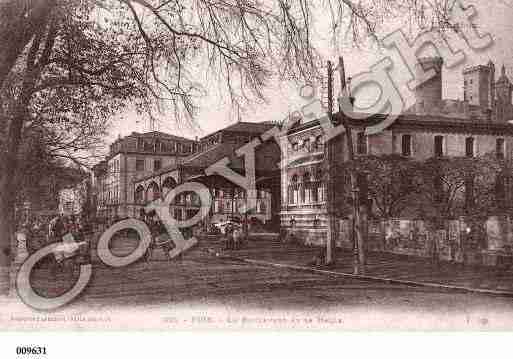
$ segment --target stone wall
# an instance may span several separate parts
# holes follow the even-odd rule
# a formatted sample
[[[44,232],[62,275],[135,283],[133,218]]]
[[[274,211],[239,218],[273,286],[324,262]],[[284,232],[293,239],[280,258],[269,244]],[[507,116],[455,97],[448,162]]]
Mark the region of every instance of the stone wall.
[[[463,219],[446,221],[440,228],[426,221],[420,220],[396,219],[385,221],[369,221],[369,237],[366,244],[367,251],[379,251],[428,258],[437,258],[442,261],[451,261],[469,264],[486,265],[495,265],[513,262],[513,218],[495,216],[490,218],[482,225],[468,224]],[[289,227],[285,228],[286,232],[293,233],[299,242],[311,246],[323,246],[326,242],[325,218],[322,218],[320,227],[314,228],[308,228],[301,225],[301,220],[295,228]],[[352,220],[344,219],[337,222],[338,236],[335,246],[348,249],[353,248],[353,241]]]

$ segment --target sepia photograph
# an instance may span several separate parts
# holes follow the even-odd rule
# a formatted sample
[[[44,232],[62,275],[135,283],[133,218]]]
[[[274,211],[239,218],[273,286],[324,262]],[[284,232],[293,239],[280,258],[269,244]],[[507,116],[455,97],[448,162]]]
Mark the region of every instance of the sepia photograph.
[[[511,331],[513,322],[513,0],[0,0],[0,331],[42,331],[242,331]],[[44,345],[11,340],[11,354],[19,358],[52,358]]]

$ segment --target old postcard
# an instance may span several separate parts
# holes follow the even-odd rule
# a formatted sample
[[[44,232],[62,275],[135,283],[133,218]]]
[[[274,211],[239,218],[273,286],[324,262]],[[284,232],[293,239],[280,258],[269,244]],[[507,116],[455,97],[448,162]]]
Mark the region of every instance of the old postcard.
[[[187,1],[145,0],[1,0],[0,11],[0,329],[8,331],[143,330],[414,330],[511,330],[513,326],[513,0],[458,0],[316,1],[261,0]],[[18,357],[46,357],[45,347],[19,346]]]

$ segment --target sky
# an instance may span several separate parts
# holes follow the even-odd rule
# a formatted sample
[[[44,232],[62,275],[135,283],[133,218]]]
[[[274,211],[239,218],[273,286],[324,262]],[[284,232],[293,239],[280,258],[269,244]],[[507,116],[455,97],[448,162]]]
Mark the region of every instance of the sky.
[[[451,69],[443,68],[443,99],[463,99],[463,81],[462,70],[467,67],[486,63],[491,59],[496,65],[496,74],[500,74],[500,68],[504,63],[508,77],[513,80],[513,4],[513,0],[473,0],[464,2],[475,6],[478,15],[471,21],[477,24],[480,33],[490,33],[494,40],[493,45],[485,51],[477,53],[467,51],[465,63]],[[211,91],[200,102],[201,109],[195,119],[200,130],[176,125],[171,116],[159,122],[157,130],[190,138],[201,137],[227,126],[237,121],[237,117],[226,98],[221,98],[211,86]],[[251,109],[241,113],[242,120],[254,122],[269,121],[281,121],[291,113],[307,103],[299,95],[300,85],[276,80],[271,83],[266,91],[267,103],[254,104]],[[327,60],[337,61],[338,57],[343,55],[347,77],[369,70],[372,65],[383,59],[385,54],[372,42],[357,49],[350,46],[334,46],[319,35],[323,30],[318,31],[318,48],[323,57]],[[134,131],[143,132],[150,130],[149,122],[143,117],[128,110],[115,118],[106,142],[111,142],[119,136],[125,136]],[[407,80],[407,70],[399,64],[399,60],[394,58],[394,68],[391,74],[392,78],[399,83]],[[377,92],[370,87],[357,95],[359,103],[364,105],[372,102]],[[397,23],[388,23],[383,35],[398,29],[401,25]],[[463,42],[455,42],[462,49],[466,49]]]

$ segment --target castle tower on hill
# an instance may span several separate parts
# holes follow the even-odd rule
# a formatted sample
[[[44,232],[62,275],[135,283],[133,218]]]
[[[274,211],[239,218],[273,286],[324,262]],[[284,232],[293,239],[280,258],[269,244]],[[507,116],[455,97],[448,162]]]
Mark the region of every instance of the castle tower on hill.
[[[424,78],[423,74],[431,69],[435,71],[435,75],[427,81],[417,86],[415,90],[415,95],[417,107],[417,112],[424,112],[430,109],[437,108],[439,107],[442,99],[442,71],[443,59],[439,57],[424,57],[418,59],[418,62],[415,68],[416,76],[418,78]]]
[[[506,70],[503,64],[501,71],[501,75],[495,85],[495,101],[496,105],[495,112],[495,116],[497,120],[502,122],[510,120],[511,115],[512,103],[512,85],[506,74]]]
[[[486,65],[480,65],[468,68],[463,70],[464,84],[464,100],[470,104],[484,108],[490,109],[493,107],[494,93],[495,65],[491,61]]]
[[[415,90],[416,105],[406,111],[418,114],[430,114],[444,117],[501,122],[513,122],[513,84],[509,79],[503,65],[499,77],[496,81],[496,71],[494,63],[490,60],[486,65],[479,65],[463,69],[464,87],[464,100],[442,99],[442,90],[443,78],[442,73],[443,59],[439,57],[424,57],[418,59],[415,69],[416,79],[426,78],[425,73],[430,70],[435,70],[435,76],[417,86]]]
[[[502,104],[512,104],[512,85],[510,81],[506,75],[506,70],[503,64],[501,71],[501,75],[495,85],[496,99]]]

